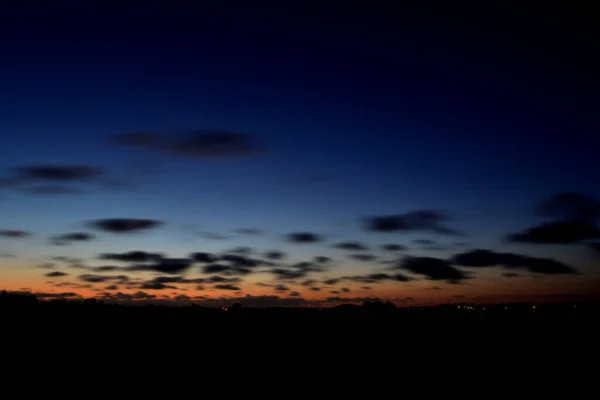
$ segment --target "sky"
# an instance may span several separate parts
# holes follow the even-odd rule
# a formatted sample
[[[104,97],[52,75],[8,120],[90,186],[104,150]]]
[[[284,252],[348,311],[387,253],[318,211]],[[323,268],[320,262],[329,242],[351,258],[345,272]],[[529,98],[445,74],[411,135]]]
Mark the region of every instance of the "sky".
[[[597,28],[586,10],[535,9],[483,6],[395,7],[383,2],[357,6],[333,2],[253,7],[247,2],[223,1],[218,4],[135,8],[6,8],[0,27],[0,289],[33,292],[44,298],[98,297],[107,301],[154,301],[216,305],[238,301],[250,305],[322,306],[381,299],[405,306],[458,302],[545,301],[596,296],[600,285],[598,150],[598,78],[591,38]]]

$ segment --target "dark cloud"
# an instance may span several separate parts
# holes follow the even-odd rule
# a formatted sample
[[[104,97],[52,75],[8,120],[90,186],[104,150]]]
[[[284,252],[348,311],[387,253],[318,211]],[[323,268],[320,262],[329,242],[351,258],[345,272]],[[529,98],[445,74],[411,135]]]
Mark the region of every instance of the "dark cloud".
[[[143,282],[140,287],[140,289],[151,290],[156,290],[173,289],[177,289],[177,287],[173,285],[169,285],[165,283],[158,281],[149,281],[147,282]]]
[[[64,277],[69,275],[70,274],[58,271],[52,271],[54,272],[50,272],[44,275],[47,277]]]
[[[212,276],[210,277],[202,280],[208,283],[237,283],[241,281],[239,278],[229,278],[221,276]]]
[[[65,292],[61,293],[35,293],[35,296],[41,299],[62,299],[73,298],[77,298],[82,297],[78,294],[73,292]]]
[[[84,274],[77,277],[84,282],[95,283],[99,283],[113,281],[117,281],[117,283],[126,283],[130,281],[129,277],[125,275],[102,275],[88,274]]]
[[[321,264],[325,264],[331,262],[332,260],[331,258],[324,256],[315,256],[313,259],[315,263]]]
[[[110,285],[106,287],[105,286],[105,290],[117,290],[120,288],[116,285]]]
[[[300,270],[306,272],[321,272],[325,271],[325,267],[321,265],[314,264],[309,262],[301,262],[294,264],[292,267]]]
[[[278,286],[277,284],[274,288],[275,291],[282,292],[289,291],[290,289],[290,288],[284,285],[280,284]]]
[[[294,297],[300,297],[301,295],[300,293],[296,291],[293,291],[289,293],[289,296]]]
[[[374,255],[370,254],[353,254],[349,255],[349,258],[359,261],[363,262],[367,262],[376,260],[378,258]]]
[[[247,235],[257,235],[262,233],[263,232],[259,229],[253,228],[240,228],[235,230],[236,233]]]
[[[280,268],[274,268],[268,271],[268,272],[276,276],[276,279],[281,280],[292,280],[302,278],[307,276],[307,271],[299,270],[295,270]]]
[[[218,260],[218,257],[210,253],[204,252],[194,252],[189,255],[190,258],[199,263],[210,263],[214,262]]]
[[[24,231],[22,230],[0,229],[0,237],[13,238],[23,238],[28,237],[32,235],[30,232]]]
[[[430,290],[443,290],[442,288],[437,286],[434,286],[426,289]]]
[[[158,227],[165,224],[161,221],[150,219],[120,218],[111,218],[107,219],[103,219],[92,221],[88,224],[93,228],[107,232],[114,233],[131,233],[150,229]]]
[[[503,277],[510,278],[518,277],[521,276],[517,273],[511,272],[506,272],[502,274]]]
[[[103,169],[89,166],[73,165],[69,166],[61,165],[40,165],[36,166],[21,167],[14,170],[16,177],[24,181],[90,181],[95,180],[100,177],[104,173]]]
[[[545,217],[569,220],[596,219],[600,218],[600,201],[592,197],[583,194],[571,192],[562,192],[542,201],[536,206],[535,210],[538,215]]]
[[[361,289],[364,290],[372,290],[372,287],[368,286],[361,286]]]
[[[321,288],[317,287],[310,287],[309,289],[312,291],[321,291]]]
[[[259,266],[264,265],[264,261],[248,257],[242,255],[232,254],[227,254],[220,257],[221,261],[230,262],[233,266],[237,267],[254,268]]]
[[[527,229],[520,233],[512,234],[508,235],[507,240],[511,242],[533,243],[540,244],[569,244],[600,237],[600,231],[594,222],[584,220],[567,220],[561,221],[545,223],[535,227]]]
[[[265,257],[268,259],[273,260],[280,260],[285,258],[286,256],[285,252],[274,250],[273,251],[269,251],[265,253]]]
[[[449,219],[447,215],[439,211],[431,210],[421,210],[403,214],[383,216],[369,217],[364,220],[366,230],[376,232],[399,232],[422,231],[428,231],[440,234],[449,235],[458,235],[458,232],[443,225]]]
[[[99,259],[117,261],[128,263],[138,263],[158,261],[163,258],[163,253],[155,253],[137,250],[121,253],[103,253],[98,256]]]
[[[362,283],[375,283],[388,280],[402,282],[406,282],[411,280],[410,278],[404,275],[399,273],[395,274],[379,273],[372,273],[374,274],[351,276],[345,276],[339,279],[339,281],[346,280]]]
[[[450,283],[459,283],[468,278],[468,276],[463,272],[453,267],[449,261],[431,257],[406,257],[394,268],[405,269],[415,274],[423,275],[432,280],[442,280],[447,281]]]
[[[14,254],[10,253],[1,253],[0,256],[0,258],[9,259],[13,259],[18,257]]]
[[[390,252],[393,252],[406,250],[406,246],[401,245],[397,244],[384,244],[380,246],[382,250]]]
[[[93,234],[82,232],[74,232],[70,233],[62,234],[50,237],[51,242],[56,245],[65,245],[74,242],[89,241],[93,240],[97,237]]]
[[[455,255],[452,259],[452,263],[466,267],[484,267],[501,266],[511,269],[524,269],[534,273],[550,275],[557,274],[576,274],[579,272],[574,268],[565,264],[552,259],[532,257],[513,253],[501,253],[483,249],[477,249]]]
[[[260,146],[253,137],[246,134],[234,132],[215,130],[191,130],[182,134],[172,133],[133,133],[118,135],[115,139],[117,143],[145,148],[152,150],[178,155],[196,158],[208,158],[237,157],[256,153],[260,150]]]
[[[358,251],[365,251],[369,249],[369,247],[365,244],[360,242],[354,241],[344,241],[346,242],[341,242],[334,245],[332,246],[339,249]]]
[[[296,233],[292,233],[285,235],[286,240],[290,242],[297,243],[314,243],[323,241],[323,237],[317,234],[308,232],[298,232]]]
[[[203,273],[208,274],[219,273],[231,270],[232,268],[231,266],[220,264],[210,264],[202,267]]]
[[[342,289],[341,287],[341,291],[344,293],[348,293],[352,291],[348,288],[343,287]]]
[[[237,286],[232,284],[218,284],[214,286],[214,288],[222,290],[239,291],[240,289],[241,288]]]
[[[250,255],[254,253],[254,251],[251,247],[245,246],[239,246],[232,249],[226,251],[225,253],[241,255]]]
[[[152,263],[146,264],[141,264],[135,265],[130,267],[131,270],[138,271],[151,271],[163,273],[174,274],[178,274],[186,270],[192,266],[193,260],[186,258],[161,258]]]

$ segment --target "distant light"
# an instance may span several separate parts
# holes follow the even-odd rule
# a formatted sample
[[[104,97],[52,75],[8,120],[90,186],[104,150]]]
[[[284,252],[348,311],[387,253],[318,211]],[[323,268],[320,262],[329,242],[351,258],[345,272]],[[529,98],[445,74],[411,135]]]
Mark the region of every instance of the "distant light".
[[[505,311],[507,308],[508,307],[504,307]]]
[[[536,309],[536,306],[534,304],[533,309]]]
[[[225,311],[228,311],[228,308],[225,307],[221,308]]]
[[[462,306],[458,306],[458,309],[462,308],[460,307]]]

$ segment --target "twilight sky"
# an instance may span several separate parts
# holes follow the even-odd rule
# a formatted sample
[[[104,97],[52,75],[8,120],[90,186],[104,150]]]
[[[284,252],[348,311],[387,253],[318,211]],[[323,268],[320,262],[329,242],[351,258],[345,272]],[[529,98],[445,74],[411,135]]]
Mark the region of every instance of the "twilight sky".
[[[0,32],[0,289],[33,291],[44,297],[94,296],[108,300],[197,302],[212,305],[239,300],[248,305],[328,305],[377,297],[403,305],[467,301],[548,300],[597,293],[600,277],[597,221],[600,216],[598,92],[598,62],[593,59],[593,21],[584,10],[407,8],[394,10],[377,2],[363,8],[306,2],[301,6],[248,7],[246,2],[225,1],[213,6],[138,8],[6,10]]]

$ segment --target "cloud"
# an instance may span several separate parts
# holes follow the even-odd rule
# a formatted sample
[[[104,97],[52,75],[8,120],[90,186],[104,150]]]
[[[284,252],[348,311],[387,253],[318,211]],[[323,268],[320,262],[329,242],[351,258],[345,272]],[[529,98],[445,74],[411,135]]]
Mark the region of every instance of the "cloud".
[[[376,260],[378,258],[374,255],[370,254],[353,254],[349,255],[349,258],[359,261],[363,262],[367,262]]]
[[[150,219],[122,218],[111,218],[107,219],[101,219],[89,222],[90,226],[96,229],[112,233],[131,233],[150,229],[158,227],[164,224],[164,222],[156,220]]]
[[[300,293],[296,291],[293,291],[289,293],[289,296],[294,297],[300,297],[301,295]]]
[[[116,285],[110,285],[106,287],[105,286],[105,290],[117,290],[120,288]]]
[[[83,182],[96,180],[104,174],[103,169],[95,167],[78,165],[39,165],[16,168],[14,169],[16,177],[17,178],[22,181],[61,181],[65,182],[76,181]]]
[[[459,283],[468,278],[468,276],[463,272],[453,267],[450,262],[445,260],[431,257],[409,257],[404,258],[399,264],[394,267],[396,269],[405,269],[415,274],[427,276],[426,277],[431,280],[443,280],[452,283]]]
[[[509,253],[501,253],[483,249],[477,249],[455,255],[452,259],[452,263],[466,267],[485,267],[502,266],[509,269],[523,269],[533,273],[550,275],[561,274],[578,274],[578,271],[574,268],[558,261],[552,259],[532,257],[519,254]]]
[[[95,283],[99,283],[113,281],[117,281],[117,283],[122,284],[128,283],[131,279],[125,275],[112,275],[114,276],[106,275],[84,274],[77,277],[84,282]]]
[[[372,274],[364,275],[344,276],[340,278],[335,279],[335,284],[342,281],[350,281],[362,283],[377,283],[383,281],[388,281],[407,282],[412,279],[400,273],[393,274],[381,273],[374,273]],[[324,283],[333,282],[334,280],[329,280]]]
[[[202,269],[205,274],[221,273],[222,272],[231,270],[232,268],[231,266],[220,264],[211,264],[207,265],[204,265]]]
[[[241,288],[237,286],[232,284],[218,284],[214,286],[214,288],[222,290],[239,291],[240,289]]]
[[[511,272],[506,272],[502,274],[503,277],[510,278],[518,277],[521,276],[517,273]]]
[[[419,210],[402,214],[383,216],[379,216],[369,217],[364,219],[365,227],[366,231],[381,232],[399,232],[422,231],[428,231],[440,234],[449,235],[460,235],[457,231],[442,225],[449,219],[447,215],[439,211],[431,210]]]
[[[255,139],[249,135],[242,133],[218,130],[192,130],[181,134],[173,133],[132,133],[119,135],[114,138],[116,143],[144,148],[169,154],[195,158],[222,158],[236,157],[254,154],[260,151],[260,146]]]
[[[106,260],[118,261],[128,263],[138,263],[158,261],[163,258],[163,253],[155,253],[138,250],[131,251],[122,253],[101,253],[98,257],[99,259]]]
[[[45,293],[41,292],[43,293],[34,293],[35,296],[43,300],[52,299],[58,299],[77,298],[82,297],[78,294],[73,292],[53,293]]]
[[[32,235],[32,233],[25,231],[22,230],[0,229],[0,237],[11,238],[24,238],[28,237]]]
[[[321,291],[321,288],[317,287],[310,287],[309,289],[312,291]]]
[[[315,256],[313,259],[315,263],[321,264],[325,264],[331,262],[332,260],[331,258],[324,256]]]
[[[348,241],[344,242],[341,242],[333,245],[334,248],[357,251],[366,251],[370,248],[365,244],[360,242],[354,241]]]
[[[136,271],[151,271],[163,273],[174,274],[178,274],[185,271],[190,268],[193,263],[191,259],[185,258],[160,258],[152,263],[144,264],[137,264],[128,268],[131,270]]]
[[[285,252],[274,250],[270,251],[266,251],[265,256],[267,259],[274,260],[280,260],[285,258],[286,256]]]
[[[536,214],[545,217],[569,220],[575,220],[596,219],[600,218],[600,201],[590,196],[578,193],[570,192],[562,192],[542,201],[535,207]]]
[[[292,233],[285,235],[285,239],[290,242],[295,243],[314,243],[324,241],[323,237],[317,234],[309,232],[295,232],[297,233]]]
[[[210,263],[214,262],[218,260],[218,257],[210,253],[204,252],[194,252],[189,255],[190,258],[199,263]]]
[[[268,272],[276,276],[276,279],[281,280],[292,280],[305,277],[307,276],[308,272],[303,270],[293,270],[281,268],[272,268]]]
[[[289,291],[290,289],[290,288],[284,285],[280,284],[278,286],[277,284],[274,288],[275,291],[282,292]]]
[[[397,244],[384,244],[379,247],[384,251],[393,252],[406,250],[406,246],[401,245]]]
[[[245,246],[239,246],[232,249],[226,251],[225,253],[241,255],[249,255],[254,253],[254,251],[251,247]]]
[[[50,237],[51,244],[59,245],[63,245],[70,244],[74,242],[89,241],[93,240],[97,237],[93,234],[82,232],[72,232],[74,233],[69,233],[57,235]]]
[[[58,271],[52,271],[54,272],[50,272],[44,275],[47,277],[64,277],[69,275],[70,274]]]
[[[600,230],[593,222],[584,220],[565,220],[561,221],[545,223],[535,227],[527,229],[522,232],[508,235],[506,239],[510,242],[523,243],[550,244],[565,244],[576,243],[581,241],[600,237]]]

